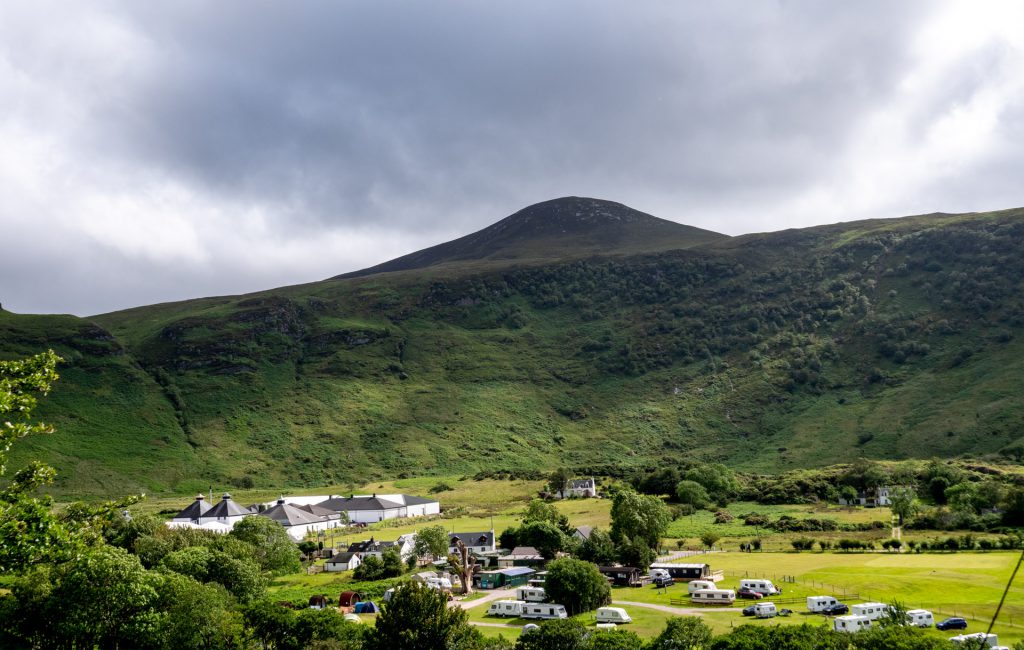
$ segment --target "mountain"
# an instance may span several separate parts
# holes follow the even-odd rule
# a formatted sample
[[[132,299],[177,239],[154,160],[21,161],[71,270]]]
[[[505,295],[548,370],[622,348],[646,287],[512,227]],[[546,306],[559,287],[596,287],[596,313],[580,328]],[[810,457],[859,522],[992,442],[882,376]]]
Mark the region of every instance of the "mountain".
[[[658,218],[618,203],[590,198],[566,197],[532,205],[484,229],[458,239],[412,253],[366,269],[342,275],[337,278],[359,277],[380,273],[418,269],[471,262],[490,261],[505,266],[513,262],[533,264],[584,257],[646,253],[690,248],[729,238],[725,235]]]
[[[869,458],[984,457],[1019,463],[1024,456],[1024,396],[1018,389],[1024,366],[1024,210],[882,219],[729,238],[660,221],[604,201],[568,199],[532,207],[474,235],[388,269],[252,294],[155,305],[87,318],[0,313],[0,357],[13,358],[53,346],[66,360],[58,383],[39,411],[58,431],[18,442],[12,466],[40,457],[58,467],[58,495],[99,495],[257,486],[343,485],[405,474],[527,473],[563,466],[585,471],[622,472],[698,460],[722,461],[745,471],[773,471]]]

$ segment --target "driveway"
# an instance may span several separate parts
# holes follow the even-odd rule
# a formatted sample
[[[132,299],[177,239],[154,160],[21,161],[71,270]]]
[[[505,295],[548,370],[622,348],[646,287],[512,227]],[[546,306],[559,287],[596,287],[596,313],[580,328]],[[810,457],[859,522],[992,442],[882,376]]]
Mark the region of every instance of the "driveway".
[[[455,601],[452,605],[456,604],[462,608],[467,610],[495,600],[510,598],[515,599],[515,589],[502,589],[498,590],[489,591],[483,597],[468,601]]]

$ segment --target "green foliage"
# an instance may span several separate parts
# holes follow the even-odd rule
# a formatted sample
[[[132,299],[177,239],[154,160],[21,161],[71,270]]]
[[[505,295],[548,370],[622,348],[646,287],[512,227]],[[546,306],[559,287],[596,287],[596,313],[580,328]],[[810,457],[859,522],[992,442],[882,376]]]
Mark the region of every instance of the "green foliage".
[[[676,485],[674,493],[678,501],[682,504],[691,506],[696,509],[701,509],[707,507],[710,503],[710,497],[705,487],[699,483],[688,479],[680,482]]]
[[[697,464],[686,471],[683,478],[688,481],[696,482],[706,490],[707,494],[717,502],[721,500],[727,501],[736,495],[739,489],[739,485],[732,470],[720,463],[713,464]]]
[[[449,536],[446,528],[442,525],[438,524],[433,526],[427,526],[418,530],[416,534],[414,545],[414,554],[417,556],[430,556],[434,558],[446,556],[449,548]]]
[[[548,574],[545,583],[546,596],[552,602],[556,602],[565,606],[568,613],[573,615],[592,610],[611,603],[611,591],[607,581],[594,564],[584,561],[571,558],[563,558],[549,563],[547,568]]]
[[[611,538],[618,543],[625,539],[641,540],[650,548],[657,548],[671,520],[668,509],[659,498],[647,495],[642,495],[624,489],[614,496],[611,512]]]
[[[664,630],[647,646],[646,650],[691,650],[711,647],[712,634],[711,629],[698,617],[675,617],[669,619]]]
[[[363,558],[361,563],[354,571],[355,580],[366,581],[374,581],[401,576],[405,572],[398,549],[390,548],[379,557],[375,555],[369,555]]]
[[[713,549],[714,545],[720,540],[720,536],[713,532],[707,532],[701,535],[701,541],[704,546],[709,549]]]
[[[616,561],[618,554],[616,547],[609,534],[598,528],[594,528],[591,532],[589,537],[578,546],[576,556],[580,559],[599,565],[609,565]]]
[[[294,573],[301,569],[297,544],[289,536],[282,525],[266,517],[245,517],[234,525],[229,535],[252,546],[255,553],[254,557],[262,570],[275,574]]]
[[[528,504],[522,516],[522,521],[526,524],[537,522],[543,522],[552,524],[558,528],[567,535],[573,533],[573,528],[569,522],[568,517],[560,512],[555,506],[540,499],[532,499]]]
[[[408,583],[397,589],[389,602],[383,604],[374,628],[367,636],[364,646],[367,650],[419,650],[425,648],[444,648],[454,650],[466,650],[476,648],[481,642],[480,633],[468,624],[465,610],[448,606],[445,595],[416,583]]]
[[[581,650],[587,631],[583,624],[574,619],[546,620],[536,628],[520,636],[516,643],[515,650]]]
[[[643,641],[638,635],[631,631],[623,629],[605,629],[590,632],[582,643],[581,650],[639,650],[645,647]]]
[[[618,562],[625,566],[637,567],[645,572],[655,560],[657,553],[643,540],[638,538],[636,539],[624,538],[617,546],[617,558]]]

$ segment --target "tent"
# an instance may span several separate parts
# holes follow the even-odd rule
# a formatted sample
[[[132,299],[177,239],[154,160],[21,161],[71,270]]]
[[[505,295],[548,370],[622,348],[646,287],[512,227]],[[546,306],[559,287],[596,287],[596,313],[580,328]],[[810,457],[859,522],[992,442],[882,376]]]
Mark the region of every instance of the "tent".
[[[373,601],[356,602],[355,609],[355,614],[375,614],[379,613],[379,608]]]

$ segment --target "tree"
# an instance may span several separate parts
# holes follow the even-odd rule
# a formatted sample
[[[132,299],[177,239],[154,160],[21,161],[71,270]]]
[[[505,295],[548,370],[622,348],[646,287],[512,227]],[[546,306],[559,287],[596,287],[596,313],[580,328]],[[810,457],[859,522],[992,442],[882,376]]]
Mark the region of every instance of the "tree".
[[[382,557],[382,578],[391,578],[400,576],[404,573],[404,568],[399,550],[393,547],[383,552]]]
[[[907,609],[900,601],[894,600],[888,606],[884,615],[880,618],[879,623],[882,626],[903,626],[907,624]]]
[[[699,509],[707,507],[710,502],[710,497],[706,489],[700,484],[691,480],[683,480],[676,485],[675,494],[678,501],[683,504],[692,506],[694,508]]]
[[[714,545],[720,540],[720,536],[715,533],[711,532],[707,532],[702,534],[700,538],[704,546],[709,549],[713,549]]]
[[[903,527],[905,519],[914,515],[918,511],[919,507],[915,490],[910,487],[897,487],[890,491],[890,510],[898,516],[899,526]]]
[[[554,505],[547,503],[540,499],[532,499],[523,513],[522,520],[524,524],[535,522],[547,522],[552,524],[568,535],[573,532],[573,528],[570,523],[567,516],[559,512]]]
[[[595,527],[588,537],[579,546],[576,554],[579,559],[591,562],[598,565],[607,565],[613,563],[617,557],[617,551],[614,543],[606,532]]]
[[[681,479],[680,475],[677,469],[669,467],[651,473],[646,476],[636,484],[637,491],[641,493],[655,496],[668,495],[674,495],[676,486]]]
[[[732,470],[720,463],[712,464],[698,464],[687,470],[683,476],[684,480],[693,481],[703,486],[708,493],[713,496],[715,501],[727,500],[735,495],[739,490],[739,485]]]
[[[556,526],[548,521],[530,521],[517,529],[518,545],[533,546],[546,559],[551,559],[568,545],[568,536]]]
[[[224,588],[217,584],[202,584],[186,576],[169,573],[163,577],[157,588],[159,610],[163,613],[158,624],[156,634],[166,648],[200,648],[213,650],[238,648],[245,635],[240,614],[234,610],[232,598]]]
[[[636,633],[621,629],[612,630],[597,630],[589,633],[582,643],[581,650],[641,650],[644,646],[643,641]]]
[[[572,478],[572,474],[567,468],[558,468],[549,476],[548,485],[549,492],[555,493],[563,490]]]
[[[368,555],[362,559],[362,562],[353,570],[353,577],[359,581],[375,581],[383,578],[384,567],[383,562],[380,558],[375,555]]]
[[[664,630],[647,646],[646,650],[688,650],[692,648],[709,648],[712,637],[711,629],[698,617],[675,617],[668,620]]]
[[[657,554],[644,540],[624,538],[618,546],[618,561],[626,566],[636,567],[644,571],[655,561]]]
[[[255,558],[262,570],[278,575],[298,572],[301,568],[298,547],[279,523],[267,517],[252,516],[244,518],[235,524],[229,535],[252,545],[255,552]]]
[[[572,619],[561,619],[542,622],[538,627],[520,636],[515,646],[515,650],[582,650],[587,630],[579,621]]]
[[[844,485],[839,490],[839,495],[841,499],[849,505],[853,505],[856,502],[858,495],[857,489],[850,485]]]
[[[548,600],[564,605],[571,616],[603,606],[611,603],[611,591],[607,581],[594,564],[571,558],[564,558],[551,562],[548,566],[548,575],[545,582],[545,592]]]
[[[476,558],[466,545],[461,538],[455,538],[455,543],[456,551],[449,556],[449,564],[454,567],[460,580],[462,594],[470,594],[472,591],[472,579],[476,565]]]
[[[624,539],[641,540],[653,549],[657,548],[671,520],[668,509],[662,501],[656,497],[638,494],[629,490],[622,490],[614,497],[611,512],[611,537],[617,544]]]
[[[430,556],[432,559],[446,556],[449,548],[449,538],[448,533],[443,525],[436,525],[423,528],[417,532],[414,545],[414,553],[418,556]]]
[[[420,650],[426,648],[434,648],[450,650],[469,650],[477,647],[481,639],[480,633],[468,624],[468,613],[460,607],[448,607],[447,598],[443,593],[416,583],[408,583],[395,590],[390,601],[384,603],[373,630],[369,632],[364,644],[366,650]]]
[[[976,511],[975,504],[977,489],[974,483],[964,482],[959,484],[953,485],[946,489],[945,495],[951,508],[956,511],[966,513],[973,513]]]

